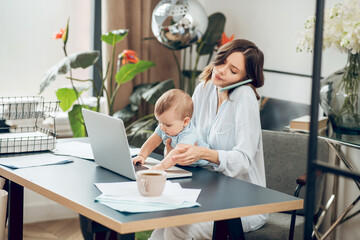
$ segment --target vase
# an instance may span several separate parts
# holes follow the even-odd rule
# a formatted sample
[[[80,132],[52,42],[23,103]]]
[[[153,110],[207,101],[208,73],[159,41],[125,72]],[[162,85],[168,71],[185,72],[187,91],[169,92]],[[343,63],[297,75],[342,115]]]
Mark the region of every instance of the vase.
[[[340,134],[360,134],[360,101],[359,97],[360,93],[359,88],[360,82],[360,78],[359,74],[360,70],[360,57],[359,53],[353,54],[349,50],[346,66],[342,69],[321,80],[320,97],[320,104],[330,121],[334,132]]]

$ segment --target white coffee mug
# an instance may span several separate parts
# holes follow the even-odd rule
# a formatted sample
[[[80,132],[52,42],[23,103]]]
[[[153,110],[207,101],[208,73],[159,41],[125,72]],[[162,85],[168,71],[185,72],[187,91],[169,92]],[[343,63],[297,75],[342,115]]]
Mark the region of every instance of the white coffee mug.
[[[159,196],[163,193],[166,181],[166,172],[164,171],[152,170],[143,170],[137,172],[137,178],[136,180],[139,193],[143,196],[150,197]]]

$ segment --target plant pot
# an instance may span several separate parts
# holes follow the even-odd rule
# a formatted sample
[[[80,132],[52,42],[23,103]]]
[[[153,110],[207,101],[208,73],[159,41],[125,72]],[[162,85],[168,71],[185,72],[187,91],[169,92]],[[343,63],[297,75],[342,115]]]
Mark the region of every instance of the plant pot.
[[[321,80],[320,99],[320,104],[330,121],[334,132],[341,134],[360,134],[360,98],[359,100],[360,90],[359,86],[360,84],[360,57],[359,53],[353,54],[349,52],[346,66],[342,69]]]

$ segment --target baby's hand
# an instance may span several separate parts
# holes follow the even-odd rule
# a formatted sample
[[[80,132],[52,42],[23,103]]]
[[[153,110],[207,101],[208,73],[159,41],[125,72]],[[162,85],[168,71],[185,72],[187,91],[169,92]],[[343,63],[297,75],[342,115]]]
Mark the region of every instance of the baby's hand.
[[[136,165],[136,163],[140,163],[142,166],[144,164],[146,159],[142,155],[138,155],[132,159],[134,165]]]
[[[164,159],[159,163],[150,169],[154,170],[158,170],[163,171],[175,165],[177,163],[175,162],[170,158],[166,158]]]
[[[167,169],[165,167],[161,162],[156,165],[150,168],[150,170],[154,170],[163,171]]]

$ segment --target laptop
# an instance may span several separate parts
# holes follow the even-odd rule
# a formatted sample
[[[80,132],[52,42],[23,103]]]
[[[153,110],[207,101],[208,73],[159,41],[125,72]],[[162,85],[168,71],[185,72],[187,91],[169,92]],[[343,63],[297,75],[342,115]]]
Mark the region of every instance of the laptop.
[[[159,160],[149,157],[146,160],[140,169],[133,165],[131,150],[136,151],[136,149],[130,149],[127,138],[123,121],[120,119],[83,108],[82,111],[87,131],[95,161],[96,164],[130,179],[136,180],[136,176],[135,172],[138,170],[143,170],[144,168],[150,168],[160,162]],[[167,174],[167,178],[176,178],[191,177],[193,173],[184,169],[174,166],[166,170]]]

